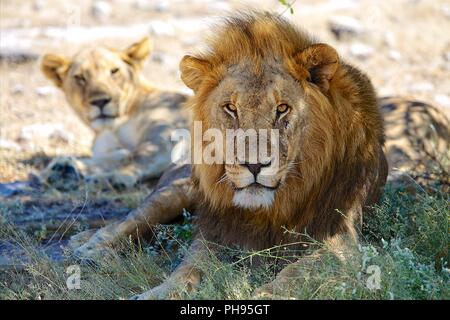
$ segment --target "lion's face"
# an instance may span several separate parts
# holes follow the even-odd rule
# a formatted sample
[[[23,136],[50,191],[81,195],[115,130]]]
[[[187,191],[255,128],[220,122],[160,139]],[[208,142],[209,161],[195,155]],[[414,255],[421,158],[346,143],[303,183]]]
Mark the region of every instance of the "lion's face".
[[[71,59],[51,54],[44,56],[42,63],[42,69],[45,75],[54,81],[56,85],[63,90],[69,103],[83,121],[97,132],[110,127],[119,122],[125,117],[130,109],[130,103],[140,78],[140,70],[144,61],[148,56],[150,50],[149,41],[145,39],[122,52],[99,47],[82,50]]]
[[[281,64],[271,61],[264,64],[264,70],[257,75],[251,72],[251,66],[247,63],[230,67],[228,73],[218,85],[211,92],[205,102],[209,127],[218,128],[225,134],[227,129],[241,129],[243,133],[254,129],[259,139],[255,140],[246,139],[246,152],[243,159],[235,152],[233,164],[224,164],[224,180],[228,182],[234,191],[233,202],[238,207],[249,208],[270,207],[274,201],[277,190],[283,183],[290,172],[294,169],[299,156],[298,152],[300,143],[305,135],[308,127],[308,106],[305,101],[303,93],[295,79],[289,75]],[[263,154],[258,147],[264,144],[269,152]],[[276,133],[275,139],[271,141],[271,132]]]
[[[329,128],[329,117],[320,115],[324,110],[331,107],[326,97],[330,81],[338,66],[338,58],[335,50],[328,46],[320,44],[311,46],[289,59],[278,59],[272,56],[266,57],[260,61],[258,69],[252,60],[240,59],[238,63],[222,64],[214,66],[211,62],[188,56],[181,61],[182,80],[195,91],[194,104],[194,119],[202,121],[203,127],[220,129],[226,139],[227,129],[249,130],[255,130],[259,139],[245,139],[246,154],[241,158],[235,149],[236,158],[231,164],[228,159],[219,170],[220,165],[203,166],[203,182],[205,191],[211,183],[228,185],[228,192],[221,197],[225,198],[231,194],[231,201],[235,206],[246,209],[271,208],[277,200],[277,193],[288,187],[285,182],[290,178],[302,179],[300,165],[306,159],[321,158],[325,151],[323,141],[331,137],[322,135],[322,127]],[[226,148],[236,149],[236,143],[232,145],[224,144]],[[260,152],[263,145],[268,152]],[[273,131],[276,139],[271,141]],[[210,178],[215,175],[215,182]],[[223,154],[228,154],[226,149]]]

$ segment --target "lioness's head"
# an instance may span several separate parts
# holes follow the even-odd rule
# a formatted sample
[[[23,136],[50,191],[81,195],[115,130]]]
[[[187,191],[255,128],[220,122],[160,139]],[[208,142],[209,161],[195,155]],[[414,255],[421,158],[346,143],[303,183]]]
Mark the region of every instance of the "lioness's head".
[[[352,150],[338,150],[345,148],[336,141],[344,141],[343,132],[352,128],[340,128],[340,119],[347,117],[351,105],[345,105],[337,111],[341,94],[346,95],[346,87],[351,85],[352,81],[346,81],[346,73],[336,51],[328,45],[315,43],[312,39],[281,18],[267,14],[251,14],[229,18],[210,41],[208,51],[194,56],[185,56],[180,63],[181,75],[183,82],[194,91],[195,95],[192,102],[194,119],[203,123],[203,129],[218,128],[225,134],[227,129],[277,130],[279,135],[278,158],[274,166],[274,156],[250,162],[248,158],[236,160],[234,164],[194,165],[194,173],[198,178],[200,187],[213,205],[225,206],[229,203],[244,209],[271,209],[277,202],[290,201],[289,194],[308,192],[312,185],[320,183],[320,177],[331,165],[332,154],[339,157]],[[297,201],[306,195],[297,194],[291,197]],[[359,99],[349,95],[346,99]],[[249,145],[249,149],[257,149]]]
[[[56,86],[62,89],[69,103],[84,122],[90,126],[97,132],[118,122],[122,116],[126,115],[130,108],[130,102],[141,79],[140,72],[143,65],[150,53],[151,47],[149,39],[145,38],[122,51],[113,50],[102,47],[89,48],[81,50],[71,59],[55,54],[45,54],[42,60],[41,68],[46,77],[52,80]]]

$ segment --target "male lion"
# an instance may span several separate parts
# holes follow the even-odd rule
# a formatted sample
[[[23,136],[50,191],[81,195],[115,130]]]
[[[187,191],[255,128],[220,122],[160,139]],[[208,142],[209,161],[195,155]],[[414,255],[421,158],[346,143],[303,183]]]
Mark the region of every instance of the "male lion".
[[[268,160],[258,159],[255,163],[237,158],[234,164],[192,164],[192,179],[189,166],[174,167],[164,174],[155,190],[140,208],[130,213],[126,219],[97,231],[87,243],[74,250],[80,257],[91,257],[114,242],[120,235],[140,233],[151,225],[171,221],[184,208],[195,210],[197,233],[186,258],[166,281],[137,298],[168,298],[179,284],[194,289],[201,279],[201,272],[196,266],[196,260],[211,249],[202,240],[223,245],[236,245],[246,249],[263,249],[285,244],[304,243],[304,234],[329,245],[340,256],[346,255],[346,244],[357,242],[357,228],[361,221],[364,208],[376,201],[387,178],[387,163],[383,151],[384,137],[382,121],[374,90],[369,80],[362,72],[342,61],[335,50],[328,45],[319,43],[279,16],[267,13],[251,13],[229,17],[208,42],[209,49],[201,54],[184,57],[180,63],[181,77],[185,84],[195,92],[190,102],[194,121],[202,121],[203,129],[216,128],[224,132],[228,129],[277,129],[279,133],[278,167],[273,165],[273,158]],[[282,271],[271,286],[285,278],[295,264],[290,264]],[[291,247],[304,248],[300,244]]]
[[[47,54],[42,58],[41,68],[43,72],[58,87],[63,91],[70,105],[77,114],[95,133],[95,139],[92,149],[92,159],[83,164],[77,163],[81,170],[86,172],[90,181],[106,181],[114,186],[131,187],[139,180],[159,177],[170,163],[172,146],[170,135],[172,129],[186,126],[186,116],[182,115],[181,105],[185,102],[187,96],[177,93],[163,91],[153,88],[141,74],[141,70],[151,51],[150,39],[145,38],[122,51],[101,47],[87,48],[80,51],[71,59],[56,54]],[[46,182],[52,182],[54,175],[61,175],[61,171],[73,172],[73,165],[65,158],[59,158],[41,175]]]
[[[259,159],[256,163],[240,159],[234,164],[200,163],[173,166],[163,174],[155,189],[141,206],[124,219],[94,232],[85,232],[71,239],[75,255],[81,258],[97,258],[124,236],[139,236],[156,224],[170,222],[179,216],[183,208],[196,213],[196,236],[185,259],[167,280],[137,298],[163,298],[171,296],[178,284],[193,290],[201,280],[201,272],[196,265],[197,260],[210,253],[216,243],[258,250],[285,244],[304,244],[304,233],[326,244],[342,258],[350,252],[347,245],[356,243],[363,210],[377,199],[386,180],[388,166],[383,152],[384,134],[380,109],[386,119],[387,149],[390,164],[404,171],[417,163],[429,160],[443,164],[436,158],[449,153],[449,122],[438,110],[419,102],[392,98],[376,101],[374,90],[368,78],[357,69],[343,62],[332,47],[317,42],[280,17],[266,13],[252,13],[228,18],[209,41],[209,51],[195,56],[185,56],[180,63],[182,81],[196,93],[190,102],[194,120],[203,122],[203,129],[216,128],[223,133],[228,129],[279,129],[279,167],[264,159]],[[258,292],[269,292],[296,270],[294,262],[281,271],[275,280]],[[203,140],[203,147],[209,143]],[[305,256],[299,262],[305,262]]]

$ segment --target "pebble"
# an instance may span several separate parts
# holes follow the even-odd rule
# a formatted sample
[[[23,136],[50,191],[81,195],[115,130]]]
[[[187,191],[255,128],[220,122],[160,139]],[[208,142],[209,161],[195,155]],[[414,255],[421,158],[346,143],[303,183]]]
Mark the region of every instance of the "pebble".
[[[68,132],[62,124],[54,124],[49,123],[45,124],[36,124],[25,126],[20,131],[18,138],[19,141],[30,141],[36,139],[51,139],[67,143],[69,143],[75,139],[74,135]]]
[[[160,1],[153,5],[153,10],[157,11],[158,12],[163,12],[168,11],[169,7],[169,2],[165,1]]]
[[[446,95],[442,94],[437,94],[439,95],[435,95],[434,98],[435,102],[440,105],[446,107],[450,107],[450,97]]]
[[[150,27],[150,29],[151,33],[157,36],[173,36],[176,34],[175,29],[173,25],[167,22],[159,21],[152,21]]]
[[[104,1],[94,1],[92,5],[91,11],[93,16],[99,19],[103,19],[108,17],[110,16],[112,12],[112,8],[110,4],[108,2]]]
[[[389,58],[392,60],[396,61],[400,61],[402,58],[402,57],[401,53],[395,50],[390,50],[388,54]]]
[[[346,16],[333,16],[328,20],[328,24],[330,31],[334,34],[337,39],[340,39],[345,36],[357,36],[361,35],[365,33],[365,28],[360,21],[352,17]]]
[[[430,92],[434,90],[434,86],[432,83],[428,82],[420,82],[416,83],[409,85],[409,90],[413,92]]]
[[[0,49],[0,61],[4,61],[8,63],[17,63],[15,64],[25,63],[37,60],[39,57],[39,55],[33,52],[25,50],[10,48],[4,48]]]
[[[5,149],[9,150],[20,151],[22,148],[19,144],[13,141],[5,139],[0,139],[0,149]]]
[[[15,95],[23,94],[25,88],[24,85],[20,84],[16,84],[11,88],[11,92],[14,96]]]
[[[35,93],[39,96],[43,97],[53,95],[57,92],[57,89],[55,87],[51,86],[43,86],[35,89]]]
[[[384,38],[384,42],[387,43],[385,44],[391,48],[395,46],[396,44],[396,39],[394,33],[391,31],[389,31],[385,33]]]
[[[445,52],[447,53],[444,53],[443,57],[445,61],[446,61],[450,62],[450,52]]]
[[[371,47],[362,43],[355,43],[351,45],[350,50],[350,54],[360,59],[366,59],[370,57],[374,52],[374,49]]]
[[[450,19],[450,5],[443,5],[441,9],[442,13],[446,18]]]
[[[38,11],[40,11],[44,8],[45,2],[44,0],[34,0],[33,3],[32,8],[33,6],[33,10]]]
[[[159,1],[155,4],[154,1],[148,0],[135,0],[133,4],[134,8],[138,9],[139,10],[151,11],[160,12],[165,12],[169,10],[170,6],[170,5],[169,1]]]

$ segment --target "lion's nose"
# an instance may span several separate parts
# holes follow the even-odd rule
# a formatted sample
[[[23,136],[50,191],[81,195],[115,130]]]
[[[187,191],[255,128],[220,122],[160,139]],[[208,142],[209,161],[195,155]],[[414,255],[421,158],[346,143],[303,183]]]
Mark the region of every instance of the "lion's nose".
[[[97,107],[101,110],[111,101],[111,98],[103,98],[101,99],[96,99],[91,101],[91,105],[93,105]]]
[[[253,175],[256,178],[259,173],[261,172],[261,168],[270,166],[271,164],[271,162],[265,163],[267,164],[257,163],[253,164],[245,162],[244,165]]]

